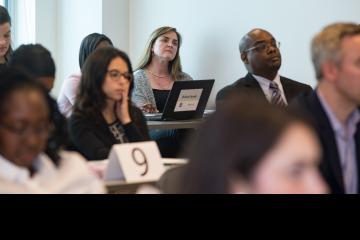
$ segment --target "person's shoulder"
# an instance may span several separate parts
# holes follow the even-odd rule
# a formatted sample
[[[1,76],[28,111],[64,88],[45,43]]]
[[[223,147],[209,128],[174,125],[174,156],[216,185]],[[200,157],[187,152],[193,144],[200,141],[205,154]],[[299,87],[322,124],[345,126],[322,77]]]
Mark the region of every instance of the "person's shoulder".
[[[94,117],[89,116],[89,115],[79,111],[74,111],[68,120],[70,126],[77,126],[81,127],[93,125],[95,124],[95,120]]]
[[[135,89],[144,88],[146,87],[144,86],[148,86],[148,84],[149,80],[146,74],[145,70],[141,69],[137,70],[136,70],[133,75],[134,75],[134,81]]]
[[[76,152],[62,151],[60,154],[61,160],[58,169],[58,175],[66,179],[73,184],[71,187],[72,191],[78,193],[104,193],[105,189],[103,184],[95,175],[90,169],[87,161],[83,156]]]
[[[168,194],[178,194],[182,192],[181,187],[182,189],[182,183],[185,176],[186,170],[186,166],[178,166],[180,167],[175,167],[165,172],[158,182],[157,186],[163,193]]]
[[[331,126],[324,109],[315,90],[308,93],[305,92],[300,94],[294,99],[289,103],[289,110],[294,113],[296,113],[304,120],[308,123],[317,131],[322,131],[326,129],[328,130],[331,129]]]
[[[60,154],[61,162],[60,160],[60,165],[61,167],[65,167],[72,166],[70,167],[78,166],[82,167],[86,166],[86,160],[83,156],[76,152],[66,151],[61,151]]]
[[[82,112],[78,111],[74,111],[71,116],[70,115],[69,121],[79,120],[86,119],[87,117],[87,115]]]
[[[139,69],[137,70],[133,73],[134,77],[136,80],[139,79],[146,79],[146,73],[144,69]]]
[[[289,104],[289,108],[294,111],[298,111],[304,113],[310,114],[313,115],[318,113],[317,96],[315,91],[310,91],[308,92],[303,92],[301,93],[292,100],[291,101]]]
[[[281,76],[280,78],[281,78],[282,83],[284,83],[300,88],[310,91],[312,91],[313,90],[311,86],[307,84],[285,77]]]
[[[71,74],[68,78],[74,80],[80,80],[82,76],[82,74],[80,73],[75,73]]]
[[[181,81],[189,81],[194,80],[190,74],[184,72],[180,72],[178,76],[178,80]]]
[[[64,79],[63,84],[64,86],[64,84],[68,86],[69,87],[72,85],[69,83],[77,83],[81,81],[81,77],[82,77],[81,73],[75,73],[73,74],[72,74]]]
[[[233,90],[242,86],[245,85],[247,80],[245,76],[244,78],[241,78],[232,83],[231,84],[224,87],[218,92],[220,93],[225,93],[233,91]]]

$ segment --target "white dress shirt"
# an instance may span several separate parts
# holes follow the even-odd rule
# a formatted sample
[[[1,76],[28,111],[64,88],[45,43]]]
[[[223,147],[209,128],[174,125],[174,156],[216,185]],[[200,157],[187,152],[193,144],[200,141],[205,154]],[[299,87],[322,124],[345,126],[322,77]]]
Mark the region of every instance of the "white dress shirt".
[[[0,194],[96,194],[105,193],[105,189],[103,184],[89,169],[85,160],[78,153],[62,152],[59,166],[55,166],[53,162],[44,154],[40,155],[34,162],[35,175],[32,178],[29,170],[14,164],[0,155]]]
[[[260,76],[254,75],[253,76],[257,81],[262,89],[268,101],[271,102],[272,97],[274,92],[273,91],[270,87],[271,82],[275,82],[278,85],[281,92],[281,96],[285,104],[288,104],[288,102],[286,98],[282,84],[280,79],[280,75],[278,74],[273,81],[270,80]]]

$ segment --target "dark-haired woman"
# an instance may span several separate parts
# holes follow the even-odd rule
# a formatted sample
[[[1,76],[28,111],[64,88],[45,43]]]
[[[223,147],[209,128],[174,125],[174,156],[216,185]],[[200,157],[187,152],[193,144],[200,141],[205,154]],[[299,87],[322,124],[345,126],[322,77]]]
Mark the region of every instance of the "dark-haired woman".
[[[0,71],[6,68],[12,50],[11,49],[11,19],[7,10],[7,9],[2,6],[0,6]]]
[[[60,93],[58,99],[58,104],[61,112],[68,118],[71,116],[76,97],[77,92],[80,84],[81,74],[77,73],[78,74],[72,74],[69,78],[65,79],[62,85]],[[96,49],[113,46],[112,41],[106,36],[102,34],[97,33],[93,33],[84,38],[81,44],[80,48],[79,57],[79,61],[80,69],[82,69],[85,62],[89,55],[95,51]]]
[[[112,146],[116,144],[132,142],[141,142],[149,139],[147,125],[144,117],[141,111],[132,104],[130,96],[133,85],[133,80],[132,67],[127,54],[114,48],[102,48],[94,52],[86,61],[82,70],[82,77],[78,94],[76,100],[73,114],[70,119],[70,134],[73,142],[79,151],[89,160],[100,160],[107,159]]]

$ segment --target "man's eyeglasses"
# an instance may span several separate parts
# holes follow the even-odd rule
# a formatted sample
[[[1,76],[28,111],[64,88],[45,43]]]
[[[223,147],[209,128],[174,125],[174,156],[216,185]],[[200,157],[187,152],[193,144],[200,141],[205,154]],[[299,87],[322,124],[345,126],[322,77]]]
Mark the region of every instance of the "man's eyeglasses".
[[[41,124],[37,126],[33,127],[30,127],[26,125],[17,127],[9,125],[4,123],[0,123],[0,128],[2,128],[22,138],[25,137],[29,136],[31,134],[41,138],[47,138],[52,130],[53,130],[53,125],[49,123]]]
[[[272,42],[261,42],[250,48],[246,50],[244,50],[244,53],[246,53],[250,51],[256,50],[263,51],[267,50],[271,47],[278,49],[279,49],[281,45],[280,42],[274,41]]]
[[[115,80],[120,80],[122,76],[123,77],[130,82],[133,81],[133,76],[132,74],[128,72],[124,73],[122,73],[117,70],[111,70],[109,71],[108,72],[108,73],[110,77],[111,78]]]

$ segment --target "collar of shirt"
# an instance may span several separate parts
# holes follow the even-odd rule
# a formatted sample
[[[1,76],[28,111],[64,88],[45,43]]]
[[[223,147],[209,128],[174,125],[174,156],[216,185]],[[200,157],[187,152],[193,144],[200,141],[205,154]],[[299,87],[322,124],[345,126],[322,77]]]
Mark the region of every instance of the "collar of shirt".
[[[360,111],[357,109],[350,115],[347,121],[345,126],[342,124],[336,116],[334,112],[319,89],[316,91],[319,98],[320,102],[324,109],[334,130],[339,136],[345,140],[349,140],[349,138],[353,138],[353,137],[356,132],[358,123],[360,122]]]
[[[0,177],[4,180],[9,182],[13,182],[19,184],[25,184],[32,180],[29,170],[23,167],[20,167],[14,164],[0,155]],[[43,156],[44,155],[39,155],[35,161],[34,162],[34,167],[37,172],[36,173],[34,177],[35,178],[39,177],[39,173],[49,171],[49,166],[52,165],[49,159],[48,158]]]
[[[283,87],[280,79],[280,75],[278,73],[277,76],[272,81],[263,77],[255,75],[252,76],[257,80],[257,81],[262,89],[268,101],[271,102],[271,97],[272,99],[273,92],[270,87],[271,82],[275,82],[278,85],[281,92],[281,95],[285,103],[288,104],[287,100],[285,96]]]

